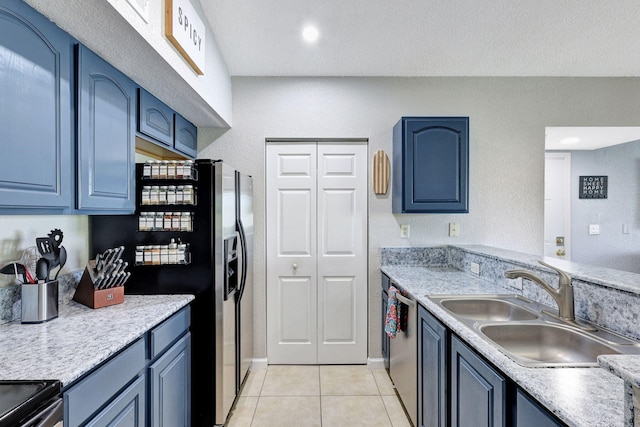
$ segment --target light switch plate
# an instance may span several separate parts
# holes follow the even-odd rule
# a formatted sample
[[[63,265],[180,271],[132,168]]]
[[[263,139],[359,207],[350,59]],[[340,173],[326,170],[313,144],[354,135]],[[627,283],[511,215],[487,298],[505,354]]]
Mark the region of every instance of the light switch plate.
[[[522,277],[517,277],[519,278],[512,279],[508,279],[508,285],[516,289],[521,290],[523,289],[523,286]]]
[[[478,275],[480,274],[480,266],[478,263],[472,262],[471,261],[470,266],[471,272]]]
[[[452,237],[459,237],[459,224],[457,223],[451,222],[453,223],[449,223],[449,236]]]
[[[401,224],[400,227],[400,237],[403,238],[409,238],[410,234],[410,225],[408,224]]]

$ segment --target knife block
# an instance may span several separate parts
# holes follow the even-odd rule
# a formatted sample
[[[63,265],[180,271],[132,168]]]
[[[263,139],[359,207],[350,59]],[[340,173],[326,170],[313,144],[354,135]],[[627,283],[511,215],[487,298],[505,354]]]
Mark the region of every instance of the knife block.
[[[73,300],[93,309],[105,307],[122,303],[124,302],[124,286],[120,286],[107,289],[96,290],[94,284],[95,279],[91,273],[93,270],[92,262],[96,262],[91,260],[84,271],[73,298]]]

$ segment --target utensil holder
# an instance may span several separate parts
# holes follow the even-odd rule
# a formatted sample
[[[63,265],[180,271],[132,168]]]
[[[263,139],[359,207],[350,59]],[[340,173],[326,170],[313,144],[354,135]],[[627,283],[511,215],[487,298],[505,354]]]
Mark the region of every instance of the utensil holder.
[[[91,260],[84,271],[73,298],[73,300],[93,309],[119,304],[124,302],[124,286],[115,287],[99,290],[95,289],[95,278],[91,272],[94,270],[95,260]]]
[[[21,323],[26,324],[33,324],[46,322],[58,317],[58,280],[33,284],[23,284],[21,287],[21,306],[22,316]]]

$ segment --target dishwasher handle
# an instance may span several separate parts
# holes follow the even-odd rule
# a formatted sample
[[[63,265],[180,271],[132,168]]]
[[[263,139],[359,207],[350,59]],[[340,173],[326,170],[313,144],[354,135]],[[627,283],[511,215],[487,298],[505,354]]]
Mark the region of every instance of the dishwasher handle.
[[[415,307],[416,303],[415,301],[407,298],[403,296],[398,292],[396,294],[397,299],[401,302],[408,306],[413,307]]]

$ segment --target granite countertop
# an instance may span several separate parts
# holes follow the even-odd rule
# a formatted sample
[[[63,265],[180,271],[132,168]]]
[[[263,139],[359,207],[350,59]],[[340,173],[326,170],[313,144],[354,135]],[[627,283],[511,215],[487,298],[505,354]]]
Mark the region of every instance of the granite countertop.
[[[124,303],[94,310],[74,301],[59,305],[59,317],[48,322],[40,324],[24,324],[13,322],[0,325],[0,380],[60,380],[65,387],[143,335],[149,330],[171,316],[193,300],[193,295],[126,295]]]
[[[521,366],[502,353],[494,346],[480,337],[468,327],[427,298],[426,295],[445,294],[508,294],[512,292],[489,281],[452,268],[428,267],[382,266],[382,271],[389,276],[392,280],[412,294],[420,303],[502,372],[514,381],[560,419],[571,426],[624,426],[624,381],[604,369],[598,368],[529,368]]]
[[[598,357],[599,364],[605,369],[607,369],[613,374],[618,376],[634,387],[640,388],[640,357],[633,355],[602,355]]]

